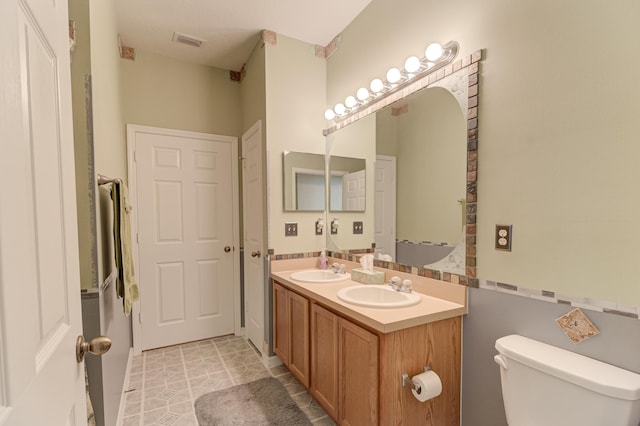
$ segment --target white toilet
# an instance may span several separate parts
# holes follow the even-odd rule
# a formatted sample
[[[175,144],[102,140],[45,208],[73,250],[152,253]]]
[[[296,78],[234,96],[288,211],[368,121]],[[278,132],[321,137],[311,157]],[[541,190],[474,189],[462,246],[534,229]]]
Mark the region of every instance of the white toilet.
[[[581,355],[517,335],[510,335],[497,339],[495,346],[499,353],[493,358],[500,366],[502,390],[507,421],[510,426],[604,426],[640,426],[640,375]]]

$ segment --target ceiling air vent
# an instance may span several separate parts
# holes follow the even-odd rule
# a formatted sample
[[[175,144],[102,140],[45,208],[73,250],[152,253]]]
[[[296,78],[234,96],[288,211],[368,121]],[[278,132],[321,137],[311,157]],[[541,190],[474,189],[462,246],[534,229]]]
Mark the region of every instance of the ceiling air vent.
[[[180,43],[191,46],[196,47],[201,47],[205,40],[192,36],[184,34],[178,32],[174,32],[172,39],[173,42]]]

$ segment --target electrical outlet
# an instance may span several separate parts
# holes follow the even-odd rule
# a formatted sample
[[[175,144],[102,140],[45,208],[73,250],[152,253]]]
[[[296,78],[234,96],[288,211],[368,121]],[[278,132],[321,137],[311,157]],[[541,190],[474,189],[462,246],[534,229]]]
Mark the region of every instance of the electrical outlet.
[[[361,221],[354,221],[353,224],[353,234],[363,234],[363,222]]]
[[[496,250],[511,251],[512,243],[512,225],[496,225],[495,238],[495,246]]]
[[[288,222],[286,223],[285,224],[285,236],[297,236],[298,232],[298,228],[297,226],[298,224],[294,222]]]

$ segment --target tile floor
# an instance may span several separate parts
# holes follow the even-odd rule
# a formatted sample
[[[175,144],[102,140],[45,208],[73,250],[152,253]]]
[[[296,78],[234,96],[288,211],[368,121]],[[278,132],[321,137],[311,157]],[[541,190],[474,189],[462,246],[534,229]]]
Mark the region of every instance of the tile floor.
[[[314,425],[336,425],[283,365],[268,369],[264,366],[257,353],[243,337],[227,336],[148,351],[133,358],[129,373],[129,382],[125,396],[125,405],[123,426],[145,426],[154,425],[197,426],[194,408],[194,403],[197,398],[206,393],[270,376],[276,377],[285,387],[290,395]]]

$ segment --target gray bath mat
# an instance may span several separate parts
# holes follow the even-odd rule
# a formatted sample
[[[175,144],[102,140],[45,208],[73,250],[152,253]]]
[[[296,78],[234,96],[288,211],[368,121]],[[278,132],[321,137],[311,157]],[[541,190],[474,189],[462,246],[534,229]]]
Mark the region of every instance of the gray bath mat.
[[[198,398],[195,402],[195,411],[200,426],[233,425],[278,426],[284,425],[291,426],[301,426],[312,425],[307,417],[290,397],[285,389],[277,379],[271,377],[205,394]]]

